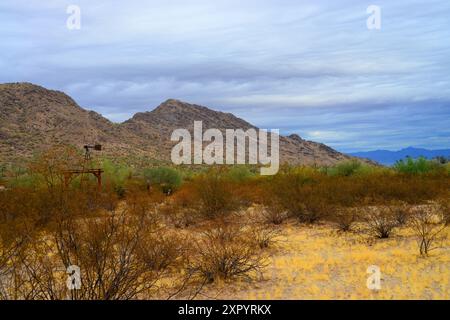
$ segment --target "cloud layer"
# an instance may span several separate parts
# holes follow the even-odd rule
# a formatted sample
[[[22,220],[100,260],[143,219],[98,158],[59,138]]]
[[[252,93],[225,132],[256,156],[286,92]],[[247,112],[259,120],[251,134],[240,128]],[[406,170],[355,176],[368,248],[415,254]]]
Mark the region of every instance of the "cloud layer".
[[[331,1],[251,0],[195,0],[109,1],[14,0],[0,2],[0,82],[27,81],[67,92],[84,107],[96,110],[114,121],[124,121],[137,111],[150,110],[168,98],[175,98],[234,113],[259,126],[267,128],[280,128],[283,133],[298,133],[305,138],[322,142],[346,152],[383,148],[396,149],[411,145],[430,148],[450,148],[450,29],[448,23],[450,4],[447,0],[422,1],[410,0],[365,2],[358,0]],[[382,30],[368,30],[366,26],[366,8],[373,3],[381,7]],[[66,8],[73,3],[81,8],[81,30],[68,30]]]

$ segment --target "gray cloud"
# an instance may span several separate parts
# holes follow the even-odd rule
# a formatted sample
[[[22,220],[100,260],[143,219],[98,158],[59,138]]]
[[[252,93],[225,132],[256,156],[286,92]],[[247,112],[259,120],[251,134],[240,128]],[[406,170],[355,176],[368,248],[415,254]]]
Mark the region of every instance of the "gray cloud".
[[[5,0],[0,5],[0,82],[27,81],[67,92],[84,107],[96,110],[114,121],[123,121],[139,111],[149,110],[168,98],[176,98],[235,113],[260,126],[281,128],[285,133],[296,132],[307,138],[327,143],[341,150],[352,151],[381,148],[398,148],[409,145],[428,147],[450,147],[449,119],[450,113],[450,30],[448,26],[450,4],[446,0],[420,1],[376,1],[382,7],[382,30],[369,32],[366,27],[366,9],[371,3],[358,0],[328,1],[249,0],[135,1],[121,2],[80,0],[70,1]],[[65,27],[68,4],[80,5],[82,13],[82,30],[71,31]]]

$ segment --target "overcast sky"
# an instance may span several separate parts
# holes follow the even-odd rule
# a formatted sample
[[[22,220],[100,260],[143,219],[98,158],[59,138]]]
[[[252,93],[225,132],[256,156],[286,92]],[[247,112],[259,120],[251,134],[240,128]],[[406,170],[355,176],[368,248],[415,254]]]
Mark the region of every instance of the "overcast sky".
[[[168,98],[174,98],[233,113],[262,128],[280,128],[282,133],[297,133],[304,138],[322,142],[345,152],[379,149],[398,149],[409,146],[450,149],[450,1],[382,0],[305,1],[297,0],[130,0],[126,1],[80,0],[0,0],[0,82],[30,82],[66,92],[85,108],[95,110],[115,122],[124,121],[139,111],[149,111]],[[381,6],[381,30],[369,30],[366,25],[368,5]],[[66,25],[68,6],[74,4],[81,8],[81,30],[69,30]]]

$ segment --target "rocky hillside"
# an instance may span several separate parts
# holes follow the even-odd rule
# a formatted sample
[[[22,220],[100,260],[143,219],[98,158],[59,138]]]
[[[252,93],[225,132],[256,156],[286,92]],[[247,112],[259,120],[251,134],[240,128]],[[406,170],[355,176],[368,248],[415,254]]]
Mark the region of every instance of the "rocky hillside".
[[[7,161],[30,156],[52,145],[59,144],[72,144],[80,147],[86,143],[100,143],[104,145],[104,154],[117,157],[142,156],[165,161],[170,160],[170,151],[173,145],[170,141],[172,130],[179,128],[192,129],[194,121],[203,121],[203,128],[234,129],[256,128],[249,123],[229,113],[218,112],[205,107],[170,99],[163,103],[152,111],[135,114],[132,118],[120,124],[113,123],[99,114],[82,108],[71,98],[62,92],[50,90],[28,83],[15,83],[13,84],[0,84],[0,161]],[[307,164],[330,165],[351,157],[340,153],[325,145],[301,139],[297,134],[280,138],[281,161],[298,164]]]

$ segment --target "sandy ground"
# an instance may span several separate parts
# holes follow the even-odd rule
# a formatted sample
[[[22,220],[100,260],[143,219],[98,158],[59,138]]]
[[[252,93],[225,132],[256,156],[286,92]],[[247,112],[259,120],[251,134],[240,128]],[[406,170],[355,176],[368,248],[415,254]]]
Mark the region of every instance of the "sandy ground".
[[[226,299],[390,299],[450,299],[450,227],[445,230],[446,239],[441,242],[441,248],[436,250],[427,258],[419,257],[416,239],[407,228],[399,229],[390,239],[371,241],[357,233],[339,234],[330,226],[303,226],[290,222],[281,227],[282,233],[277,242],[270,250],[271,257],[267,260],[268,265],[262,275],[256,275],[252,281],[245,280],[210,285],[199,298]],[[381,289],[377,291],[368,289],[367,280],[370,275],[367,270],[372,265],[379,266],[381,273]]]

